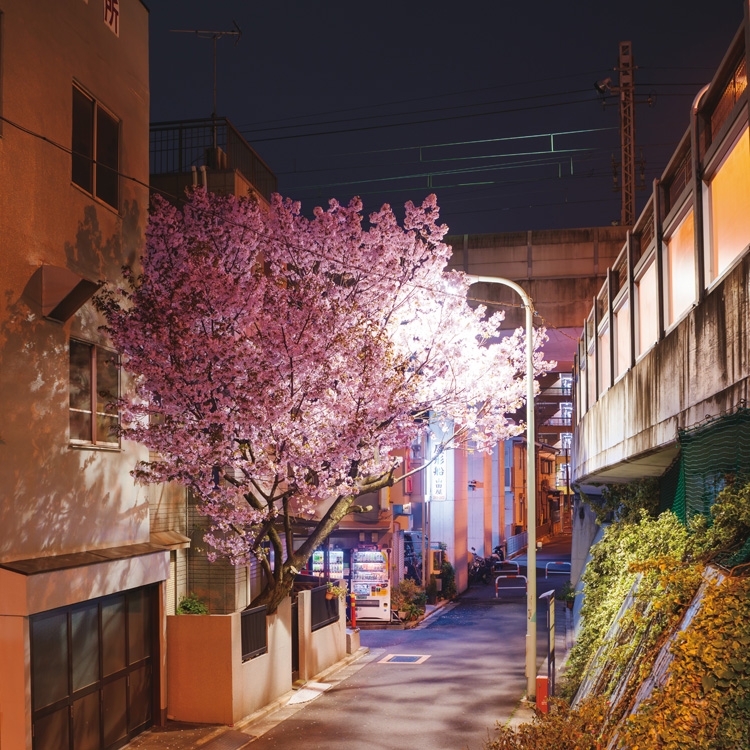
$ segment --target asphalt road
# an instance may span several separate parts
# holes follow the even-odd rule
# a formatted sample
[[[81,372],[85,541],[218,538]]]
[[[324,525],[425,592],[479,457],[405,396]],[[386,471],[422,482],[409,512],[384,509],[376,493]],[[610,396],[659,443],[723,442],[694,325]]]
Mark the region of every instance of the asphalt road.
[[[286,707],[265,726],[247,727],[249,732],[259,734],[249,747],[282,749],[301,748],[336,750],[480,750],[498,721],[505,722],[511,717],[526,689],[525,666],[526,597],[494,601],[494,585],[473,587],[455,604],[451,604],[414,630],[361,630],[361,644],[370,648],[370,654],[325,681],[332,686],[301,707]],[[568,576],[544,579],[544,560],[562,557],[549,547],[538,559],[538,593],[561,586]],[[540,667],[546,655],[545,609],[540,604],[537,653]],[[566,609],[557,603],[558,645],[565,642]],[[390,656],[400,660],[383,662]]]

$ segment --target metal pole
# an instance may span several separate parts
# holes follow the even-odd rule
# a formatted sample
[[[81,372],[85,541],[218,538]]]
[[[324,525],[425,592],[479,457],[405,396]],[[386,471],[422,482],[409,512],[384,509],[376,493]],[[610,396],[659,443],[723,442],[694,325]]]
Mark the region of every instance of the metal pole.
[[[527,699],[534,702],[536,697],[537,625],[536,538],[536,488],[534,404],[533,321],[534,310],[531,298],[519,284],[508,279],[498,277],[467,274],[467,278],[473,283],[501,284],[512,289],[521,296],[525,308],[526,332],[526,362],[527,396],[526,400],[527,424],[527,575],[528,582],[527,595],[526,666],[527,688]]]

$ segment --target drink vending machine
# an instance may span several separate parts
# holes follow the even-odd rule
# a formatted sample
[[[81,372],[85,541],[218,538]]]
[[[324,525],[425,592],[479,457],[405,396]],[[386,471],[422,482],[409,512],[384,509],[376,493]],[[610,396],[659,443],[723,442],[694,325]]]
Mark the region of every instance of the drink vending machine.
[[[352,553],[351,568],[351,591],[356,600],[357,618],[363,620],[369,619],[391,621],[391,602],[388,569],[388,558],[386,552],[375,549],[354,549]]]
[[[331,549],[333,550],[314,550],[312,557],[312,573],[322,578],[325,574],[325,555],[328,554],[328,575],[333,580],[341,580],[344,576],[344,555],[343,550]]]

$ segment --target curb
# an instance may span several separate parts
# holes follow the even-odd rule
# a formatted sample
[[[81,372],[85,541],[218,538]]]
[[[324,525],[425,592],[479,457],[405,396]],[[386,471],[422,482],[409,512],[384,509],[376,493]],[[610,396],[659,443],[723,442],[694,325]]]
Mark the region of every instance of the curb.
[[[294,682],[294,688],[267,705],[234,724],[232,728],[239,729],[245,729],[286,705],[295,692],[309,682],[320,682],[332,674],[341,670],[370,653],[369,647],[360,647],[355,653],[349,654],[340,660],[314,676],[308,680]]]

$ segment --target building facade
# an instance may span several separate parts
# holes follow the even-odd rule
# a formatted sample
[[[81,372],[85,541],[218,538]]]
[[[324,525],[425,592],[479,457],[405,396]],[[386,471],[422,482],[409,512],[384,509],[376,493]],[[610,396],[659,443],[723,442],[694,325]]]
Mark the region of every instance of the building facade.
[[[8,748],[117,747],[161,718],[164,709],[163,584],[168,572],[168,550],[150,543],[149,503],[145,489],[135,485],[130,472],[145,451],[118,438],[116,398],[128,388],[91,298],[102,282],[119,279],[122,264],[135,263],[142,249],[148,209],[148,11],[140,0],[75,0],[71,2],[4,0],[0,5],[0,178],[0,288],[0,665],[0,745]]]
[[[709,417],[719,418],[744,408],[749,397],[750,371],[748,328],[750,276],[750,144],[747,89],[748,24],[746,16],[712,81],[696,95],[692,110],[684,112],[689,127],[617,257],[587,314],[576,357],[576,425],[573,476],[582,485],[625,482],[646,477],[660,477],[663,506],[671,507],[681,479],[682,504],[695,502],[694,512],[704,512],[728,475],[744,474],[750,467],[740,465],[736,439],[727,452],[738,460],[729,468],[716,460],[711,467],[688,466],[683,448],[691,430]],[[686,472],[694,478],[700,500],[683,497]]]

